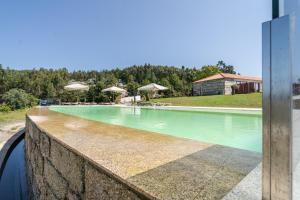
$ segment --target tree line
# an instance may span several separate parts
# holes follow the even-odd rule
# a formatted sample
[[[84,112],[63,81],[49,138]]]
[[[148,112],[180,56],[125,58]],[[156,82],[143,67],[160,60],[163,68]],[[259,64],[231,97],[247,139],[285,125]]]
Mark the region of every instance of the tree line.
[[[54,69],[49,69],[43,68],[28,70],[16,70],[0,65],[0,98],[1,100],[5,93],[12,89],[21,89],[39,99],[54,98],[58,98],[64,101],[74,101],[74,95],[70,92],[63,90],[64,86],[68,84],[69,81],[83,81],[90,85],[90,90],[87,92],[82,94],[81,98],[90,101],[102,102],[108,100],[109,96],[106,94],[101,93],[101,90],[107,87],[115,85],[125,87],[130,95],[135,95],[138,87],[154,82],[155,83],[168,87],[169,89],[163,94],[168,97],[187,96],[192,95],[192,85],[193,81],[221,72],[228,73],[236,73],[233,66],[227,65],[222,61],[220,61],[215,65],[207,65],[200,68],[189,68],[184,66],[180,67],[166,66],[146,64],[142,65],[135,65],[123,69],[115,68],[117,69],[97,71],[95,70],[85,71],[81,70],[69,72],[66,68]]]

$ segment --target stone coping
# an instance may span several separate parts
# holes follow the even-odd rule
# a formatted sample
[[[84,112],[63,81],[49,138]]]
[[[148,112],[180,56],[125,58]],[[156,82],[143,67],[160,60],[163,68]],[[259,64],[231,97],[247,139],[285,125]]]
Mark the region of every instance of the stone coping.
[[[253,152],[196,141],[140,130],[83,119],[51,111],[47,107],[31,109],[26,115],[39,129],[71,151],[89,160],[101,169],[111,176],[127,185],[135,190],[152,199],[220,199],[224,196],[252,170],[257,166],[261,159],[261,154]]]

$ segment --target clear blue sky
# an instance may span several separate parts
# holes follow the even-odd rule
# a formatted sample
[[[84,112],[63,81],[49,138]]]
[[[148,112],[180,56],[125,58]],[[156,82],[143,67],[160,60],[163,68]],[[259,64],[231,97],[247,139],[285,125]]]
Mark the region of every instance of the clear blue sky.
[[[36,67],[66,67],[71,70],[78,69],[94,69],[99,70],[117,67],[121,68],[135,64],[142,64],[146,63],[167,65],[197,67],[208,64],[214,64],[222,58],[227,64],[235,65],[240,73],[250,75],[261,75],[261,23],[271,19],[271,0],[42,0],[8,0],[0,2],[0,64],[18,69],[28,69]]]

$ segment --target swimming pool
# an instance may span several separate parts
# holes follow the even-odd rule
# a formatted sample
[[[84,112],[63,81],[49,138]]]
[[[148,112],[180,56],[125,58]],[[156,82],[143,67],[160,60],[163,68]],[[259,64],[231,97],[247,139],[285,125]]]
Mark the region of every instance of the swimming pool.
[[[262,152],[262,116],[259,114],[250,114],[232,113],[200,111],[167,110],[132,107],[98,106],[52,106],[50,110],[91,120],[100,121],[106,123],[144,130],[185,138],[238,148],[258,152]]]

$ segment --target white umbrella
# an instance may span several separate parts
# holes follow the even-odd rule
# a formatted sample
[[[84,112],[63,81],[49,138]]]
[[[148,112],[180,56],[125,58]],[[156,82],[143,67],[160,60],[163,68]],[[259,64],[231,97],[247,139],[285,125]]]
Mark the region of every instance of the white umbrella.
[[[113,96],[112,99],[113,97],[113,102],[114,100],[114,93],[124,93],[127,91],[123,89],[115,86],[113,86],[102,90],[102,92],[112,92]]]
[[[113,86],[102,90],[102,92],[110,92],[123,93],[127,91],[123,89],[115,86]]]
[[[80,82],[72,82],[70,83],[66,86],[64,88],[65,90],[70,91],[87,91],[89,90],[89,86],[84,83]],[[77,97],[77,103],[79,100],[79,93]]]
[[[84,83],[78,82],[73,82],[64,87],[65,90],[72,91],[87,91],[89,90],[89,86]]]
[[[157,91],[164,90],[168,90],[168,88],[154,83],[152,83],[145,86],[141,86],[143,87],[138,88],[138,91]]]

